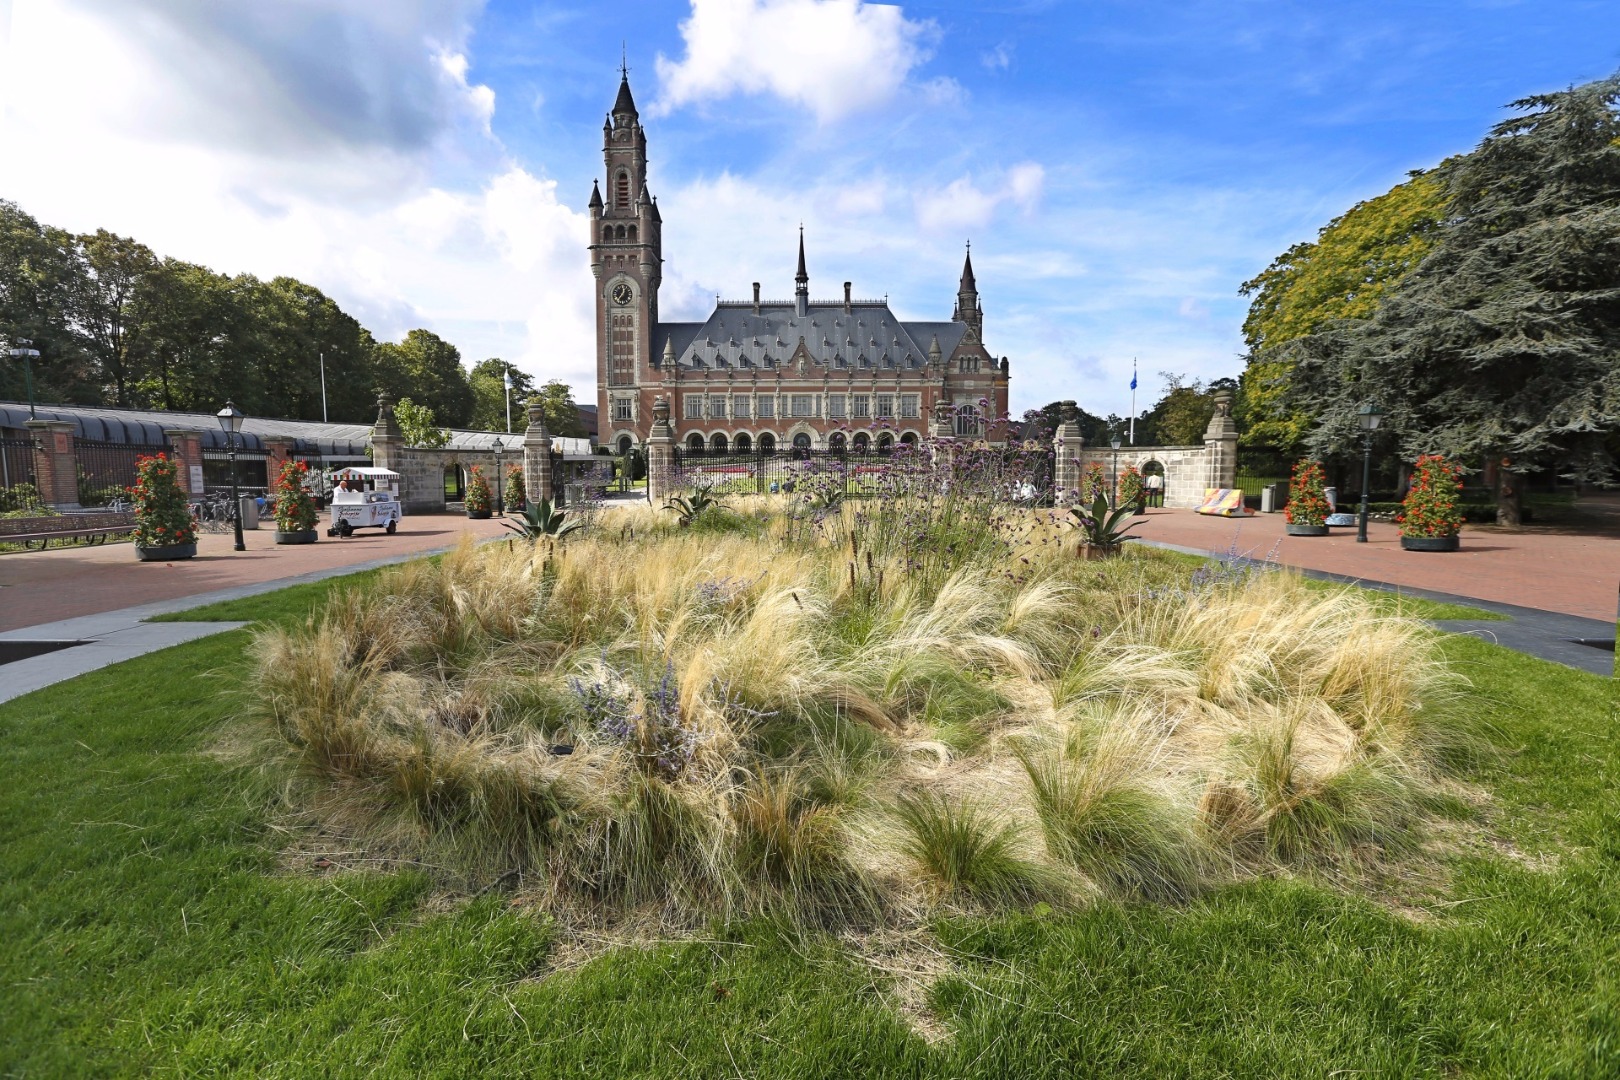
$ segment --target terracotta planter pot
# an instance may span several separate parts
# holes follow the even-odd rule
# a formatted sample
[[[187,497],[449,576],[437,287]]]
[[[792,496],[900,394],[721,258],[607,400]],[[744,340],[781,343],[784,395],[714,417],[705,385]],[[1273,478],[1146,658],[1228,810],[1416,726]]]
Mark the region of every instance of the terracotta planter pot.
[[[1401,536],[1401,545],[1404,550],[1432,552],[1457,552],[1460,548],[1460,537],[1456,535],[1451,536],[1429,537]]]
[[[1288,536],[1311,537],[1327,536],[1329,531],[1325,524],[1321,525],[1293,524],[1285,524],[1285,532]]]
[[[492,511],[488,510],[468,510],[465,515],[470,519],[483,520],[492,518]]]
[[[1108,558],[1119,554],[1123,545],[1097,545],[1082,543],[1079,547],[1080,558],[1090,561]]]
[[[136,545],[134,550],[138,561],[161,561],[165,562],[191,558],[197,554],[197,542],[184,544],[144,546]]]
[[[285,531],[277,529],[274,535],[274,542],[278,545],[292,545],[311,544],[317,542],[318,534],[316,529]]]

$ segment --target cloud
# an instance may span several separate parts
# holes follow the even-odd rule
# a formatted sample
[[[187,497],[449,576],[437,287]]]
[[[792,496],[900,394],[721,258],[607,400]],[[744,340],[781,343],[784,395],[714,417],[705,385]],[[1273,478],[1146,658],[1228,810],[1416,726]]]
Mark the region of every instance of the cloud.
[[[692,15],[679,26],[687,50],[684,58],[675,62],[660,54],[655,61],[663,90],[653,112],[661,116],[678,107],[742,94],[768,93],[810,109],[822,123],[887,102],[902,87],[909,73],[928,58],[937,30],[932,22],[907,20],[900,7],[867,3],[862,0],[692,0]]]
[[[467,24],[481,6],[471,0],[391,0],[386,4],[354,4],[346,0],[280,0],[274,5],[223,4],[198,0],[32,0],[13,9],[8,54],[0,65],[0,141],[29,152],[0,156],[0,191],[43,221],[81,232],[103,227],[140,239],[158,252],[233,273],[295,276],[327,292],[382,339],[425,325],[459,346],[469,362],[498,354],[542,378],[563,377],[594,398],[594,341],[587,216],[559,203],[554,181],[514,163],[490,131],[497,95],[470,74]]]
[[[982,227],[989,223],[998,206],[1009,201],[1028,212],[1038,204],[1044,186],[1045,171],[1038,163],[1024,162],[1015,166],[1005,174],[999,185],[990,190],[981,189],[968,177],[958,178],[941,189],[920,193],[915,200],[917,222],[922,228],[931,232],[947,232]]]
[[[1013,55],[1013,46],[1007,42],[1001,42],[992,49],[980,53],[980,63],[987,69],[992,71],[1007,70],[1011,66]]]

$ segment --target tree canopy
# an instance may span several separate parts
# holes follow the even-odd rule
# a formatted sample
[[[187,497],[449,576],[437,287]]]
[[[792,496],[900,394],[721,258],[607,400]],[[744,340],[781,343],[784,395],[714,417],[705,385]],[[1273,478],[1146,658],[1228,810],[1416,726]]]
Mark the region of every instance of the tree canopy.
[[[1519,114],[1496,126],[1474,152],[1446,162],[1431,174],[1446,193],[1444,219],[1429,235],[1430,249],[1418,266],[1387,290],[1370,314],[1329,323],[1284,345],[1278,358],[1293,365],[1283,406],[1318,418],[1308,442],[1318,453],[1346,449],[1357,437],[1356,408],[1370,400],[1383,406],[1404,460],[1428,453],[1442,453],[1475,467],[1491,461],[1504,475],[1550,469],[1572,478],[1597,481],[1612,474],[1615,430],[1620,426],[1620,262],[1613,256],[1620,244],[1620,76],[1512,103]],[[1517,521],[1516,484],[1508,483],[1499,502],[1499,519]]]
[[[369,421],[378,389],[425,406],[444,424],[505,430],[501,360],[486,361],[469,374],[455,346],[425,329],[412,330],[401,342],[381,342],[321,290],[290,277],[229,276],[177,259],[159,257],[140,242],[103,230],[80,235],[42,225],[13,203],[0,200],[0,342],[28,338],[41,355],[34,364],[35,395],[40,401],[213,412],[228,398],[250,415],[342,422]],[[21,400],[25,392],[22,369],[0,363],[0,398]],[[531,377],[514,369],[514,404],[536,391]],[[494,365],[491,396],[488,365]]]
[[[1444,209],[1446,186],[1431,173],[1417,172],[1385,194],[1357,204],[1322,228],[1316,241],[1295,244],[1240,288],[1242,294],[1254,297],[1243,326],[1250,359],[1243,374],[1237,412],[1246,444],[1272,446],[1290,453],[1298,449],[1314,418],[1307,412],[1282,406],[1293,364],[1282,345],[1315,332],[1331,321],[1371,317],[1384,295],[1413,271],[1429,252]]]

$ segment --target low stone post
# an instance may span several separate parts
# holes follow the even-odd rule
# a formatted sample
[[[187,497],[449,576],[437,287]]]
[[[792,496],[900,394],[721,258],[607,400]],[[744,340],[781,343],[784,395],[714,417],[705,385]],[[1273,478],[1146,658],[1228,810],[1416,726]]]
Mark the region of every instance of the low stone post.
[[[1206,488],[1230,489],[1236,486],[1238,432],[1235,420],[1231,415],[1233,395],[1230,390],[1222,389],[1214,393],[1216,409],[1203,436],[1206,453]]]
[[[653,406],[653,423],[645,445],[648,500],[656,506],[660,506],[676,493],[675,456],[675,434],[670,422],[670,404],[668,398],[661,396],[655,399]]]
[[[1065,506],[1078,499],[1077,493],[1081,485],[1081,457],[1084,446],[1084,439],[1080,431],[1078,405],[1073,399],[1060,402],[1061,419],[1053,437],[1054,459],[1054,506]]]
[[[68,421],[46,420],[30,420],[25,422],[26,428],[32,432],[35,440],[34,463],[37,487],[41,498],[47,505],[60,509],[79,509],[77,460],[74,442],[74,424]]]
[[[546,425],[543,404],[538,398],[531,398],[527,406],[529,421],[523,440],[523,470],[526,492],[531,505],[543,499],[555,504],[552,489],[552,440]]]

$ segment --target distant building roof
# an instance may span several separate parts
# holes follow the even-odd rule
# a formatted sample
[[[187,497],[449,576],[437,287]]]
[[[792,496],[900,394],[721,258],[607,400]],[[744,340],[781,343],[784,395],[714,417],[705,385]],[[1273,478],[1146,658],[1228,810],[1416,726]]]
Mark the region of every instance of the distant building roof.
[[[757,315],[751,301],[721,301],[706,321],[699,323],[660,323],[654,331],[654,363],[663,363],[667,341],[679,364],[686,367],[727,368],[773,367],[788,363],[802,340],[812,363],[834,367],[840,358],[851,368],[864,356],[870,366],[920,367],[927,363],[929,347],[937,337],[942,353],[948,356],[960,342],[968,327],[962,322],[901,322],[885,301],[853,301],[847,314],[842,301],[813,301],[802,319],[791,301],[762,301]]]

